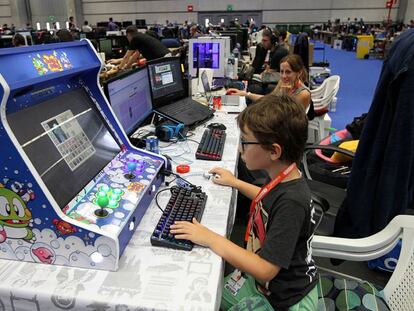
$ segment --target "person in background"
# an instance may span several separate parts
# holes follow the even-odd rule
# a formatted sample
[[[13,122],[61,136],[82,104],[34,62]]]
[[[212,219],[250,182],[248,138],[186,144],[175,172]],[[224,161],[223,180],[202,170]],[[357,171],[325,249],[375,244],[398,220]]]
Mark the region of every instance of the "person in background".
[[[304,85],[308,78],[306,70],[300,56],[294,54],[290,54],[282,59],[280,62],[280,79],[276,87],[272,92],[275,94],[285,94],[291,97],[303,106],[306,111],[309,110],[311,103],[311,99],[310,90]],[[262,95],[235,89],[229,89],[235,95],[245,96],[246,98],[256,102],[264,96]]]
[[[73,16],[70,16],[69,19],[69,30],[76,30],[78,29],[75,21]]]
[[[287,36],[287,31],[285,30],[281,30],[278,34],[278,43],[279,47],[283,47],[284,48],[288,51],[289,51],[289,47],[286,40]]]
[[[190,32],[190,39],[194,39],[199,37],[202,36],[202,35],[197,25],[193,25],[192,27],[191,25]]]
[[[129,47],[126,53],[123,58],[119,59],[113,59],[108,61],[109,63],[117,65],[120,70],[131,68],[133,64],[134,64],[142,57],[148,60],[152,60],[163,57],[171,55],[170,51],[157,39],[149,35],[138,32],[135,26],[132,25],[127,27],[126,31],[126,35],[129,42]]]
[[[108,27],[107,26],[108,30],[109,31],[117,31],[118,29],[118,25],[114,22],[112,17],[109,18]]]
[[[59,42],[69,42],[74,41],[74,39],[70,31],[66,29],[61,29],[56,32],[56,36],[59,38]]]
[[[17,33],[13,36],[12,42],[13,46],[13,47],[17,47],[26,46],[26,44],[24,38],[21,34]]]
[[[92,32],[93,30],[91,26],[89,25],[87,19],[86,21],[85,19],[84,24],[82,27],[82,32]]]

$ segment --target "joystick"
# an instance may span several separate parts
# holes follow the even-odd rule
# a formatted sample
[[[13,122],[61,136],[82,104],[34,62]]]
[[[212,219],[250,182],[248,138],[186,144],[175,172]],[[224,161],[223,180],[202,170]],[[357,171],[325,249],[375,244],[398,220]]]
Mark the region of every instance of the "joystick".
[[[125,177],[126,178],[130,180],[134,179],[136,177],[133,173],[135,170],[137,166],[137,163],[133,161],[128,161],[127,164],[127,168],[129,173],[124,175]]]
[[[95,210],[94,213],[97,217],[101,217],[101,218],[105,217],[109,214],[107,210],[104,209],[109,205],[109,200],[106,193],[101,191],[98,193],[98,197],[96,202],[97,204],[100,208]]]

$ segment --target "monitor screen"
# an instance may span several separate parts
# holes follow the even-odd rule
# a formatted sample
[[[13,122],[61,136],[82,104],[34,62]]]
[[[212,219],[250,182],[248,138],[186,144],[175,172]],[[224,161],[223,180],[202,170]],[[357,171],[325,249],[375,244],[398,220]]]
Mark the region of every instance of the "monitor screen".
[[[218,69],[220,62],[220,42],[198,42],[193,44],[193,68],[203,68]]]
[[[179,93],[184,92],[182,77],[181,66],[179,58],[163,58],[157,60],[153,62],[148,62],[148,69],[150,77],[151,86],[153,99],[157,100],[161,98],[167,98],[170,96],[174,96]]]
[[[136,19],[136,26],[142,26],[140,27],[145,26],[146,26],[146,20],[144,19]]]
[[[226,58],[230,57],[230,37],[202,37],[197,39],[190,39],[189,44],[188,62],[189,66],[189,74],[193,77],[198,77],[200,69],[213,69],[213,77],[224,77],[225,71],[225,62]]]
[[[7,120],[19,143],[59,206],[63,208],[119,153],[121,149],[111,134],[92,100],[84,89],[78,88],[39,103],[30,107],[8,115]]]
[[[152,105],[149,81],[148,76],[148,72],[146,68],[141,68],[136,71],[109,81],[105,86],[105,90],[113,110],[125,132],[129,135],[138,128],[142,123],[152,112]]]
[[[108,26],[108,22],[98,22],[97,25],[97,27],[103,27],[107,28]]]
[[[123,23],[122,21],[122,26],[123,28],[127,28],[129,26],[133,25],[132,21],[124,21]]]
[[[112,54],[112,40],[110,39],[103,39],[99,40],[99,48],[100,52],[106,53],[104,54],[107,55],[107,56]]]

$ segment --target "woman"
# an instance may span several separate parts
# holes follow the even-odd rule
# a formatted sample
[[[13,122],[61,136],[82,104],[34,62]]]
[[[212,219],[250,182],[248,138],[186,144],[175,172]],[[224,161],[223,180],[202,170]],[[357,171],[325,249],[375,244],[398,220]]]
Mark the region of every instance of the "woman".
[[[306,111],[309,110],[311,102],[311,95],[309,90],[304,84],[307,80],[307,73],[300,56],[293,54],[283,57],[280,63],[280,79],[276,87],[272,92],[274,94],[286,94],[292,97],[299,103],[302,104]],[[235,89],[228,89],[233,94],[243,96],[255,102],[265,95],[261,95]]]

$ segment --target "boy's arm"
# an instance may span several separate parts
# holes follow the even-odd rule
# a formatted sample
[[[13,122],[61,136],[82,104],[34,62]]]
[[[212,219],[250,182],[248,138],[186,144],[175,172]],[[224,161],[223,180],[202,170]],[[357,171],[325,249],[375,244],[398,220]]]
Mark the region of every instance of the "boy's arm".
[[[253,199],[257,195],[260,190],[260,187],[250,184],[239,179],[234,176],[229,170],[219,167],[215,167],[208,172],[210,173],[218,175],[212,179],[214,183],[225,186],[229,186],[235,188],[244,195],[250,199]]]
[[[261,188],[252,184],[245,182],[239,179],[236,179],[233,187],[235,188],[244,195],[250,199],[253,200],[254,198],[259,192]]]
[[[251,275],[256,279],[263,282],[267,282],[274,278],[282,268],[267,261],[256,254],[246,250],[240,247],[229,240],[215,233],[202,225],[195,219],[193,219],[193,223],[182,221],[177,222],[171,226],[171,233],[174,234],[176,239],[187,239],[197,244],[209,247],[217,254],[236,268],[245,272]]]

